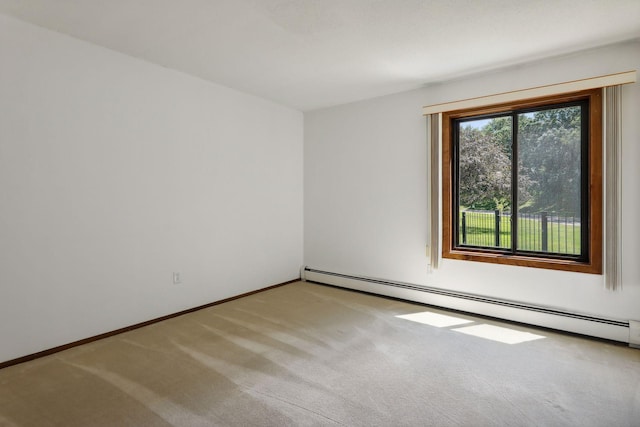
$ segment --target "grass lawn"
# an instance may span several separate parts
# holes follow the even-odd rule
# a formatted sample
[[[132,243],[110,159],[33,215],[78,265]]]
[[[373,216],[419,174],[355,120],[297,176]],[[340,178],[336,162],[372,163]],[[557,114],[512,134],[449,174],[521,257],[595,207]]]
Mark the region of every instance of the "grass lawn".
[[[511,244],[511,216],[500,216],[500,245],[496,247],[495,234],[495,214],[491,212],[465,212],[466,238],[466,245],[475,246],[509,248]],[[560,221],[547,221],[547,247],[546,252],[564,254],[580,254],[580,222],[572,223],[571,219],[560,218]],[[518,241],[520,250],[533,251],[542,251],[542,220],[538,218],[520,218],[518,224]],[[462,214],[461,217],[459,242],[463,243],[463,237]]]

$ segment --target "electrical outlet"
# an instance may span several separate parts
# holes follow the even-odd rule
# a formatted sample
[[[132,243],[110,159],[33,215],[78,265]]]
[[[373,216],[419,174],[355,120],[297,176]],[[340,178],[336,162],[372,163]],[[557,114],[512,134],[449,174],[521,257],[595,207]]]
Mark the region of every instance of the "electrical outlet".
[[[181,284],[181,274],[178,272],[173,272],[173,284]]]

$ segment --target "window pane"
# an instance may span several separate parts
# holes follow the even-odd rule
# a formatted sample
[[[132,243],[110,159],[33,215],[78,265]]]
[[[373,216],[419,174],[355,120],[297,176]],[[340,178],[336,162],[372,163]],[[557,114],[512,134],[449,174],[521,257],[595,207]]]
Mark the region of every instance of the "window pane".
[[[511,169],[512,117],[506,116],[489,119],[471,120],[458,122],[459,142],[458,146],[459,196],[459,221],[458,244],[494,248],[511,248],[511,231],[509,210],[511,206]]]
[[[560,254],[580,254],[581,242],[581,106],[572,106],[520,114],[518,116],[518,203],[519,207],[518,224],[518,250],[535,251]]]

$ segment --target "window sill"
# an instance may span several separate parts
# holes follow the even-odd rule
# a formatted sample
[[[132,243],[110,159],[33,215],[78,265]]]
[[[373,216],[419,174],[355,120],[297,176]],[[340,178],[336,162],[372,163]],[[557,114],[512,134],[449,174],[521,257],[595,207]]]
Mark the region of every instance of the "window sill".
[[[500,254],[469,250],[453,250],[443,253],[443,258],[507,265],[548,269],[575,272],[594,274],[602,274],[602,267],[600,264],[568,260],[523,256]]]

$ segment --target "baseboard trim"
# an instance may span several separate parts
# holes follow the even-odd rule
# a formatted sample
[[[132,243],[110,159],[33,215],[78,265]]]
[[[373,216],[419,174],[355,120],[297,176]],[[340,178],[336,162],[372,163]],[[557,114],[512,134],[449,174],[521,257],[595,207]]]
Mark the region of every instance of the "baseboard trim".
[[[587,314],[570,312],[559,309],[531,305],[520,302],[500,299],[443,289],[387,280],[320,270],[304,267],[304,273],[301,277],[305,280],[421,303],[444,308],[562,331],[625,343],[630,343],[630,329],[628,320],[603,318]]]
[[[69,349],[137,329],[170,319],[211,307],[228,302],[273,289],[299,281],[300,277],[288,281],[245,293],[195,307],[142,322],[104,333],[45,350],[3,362],[0,362],[0,369],[30,361]]]

